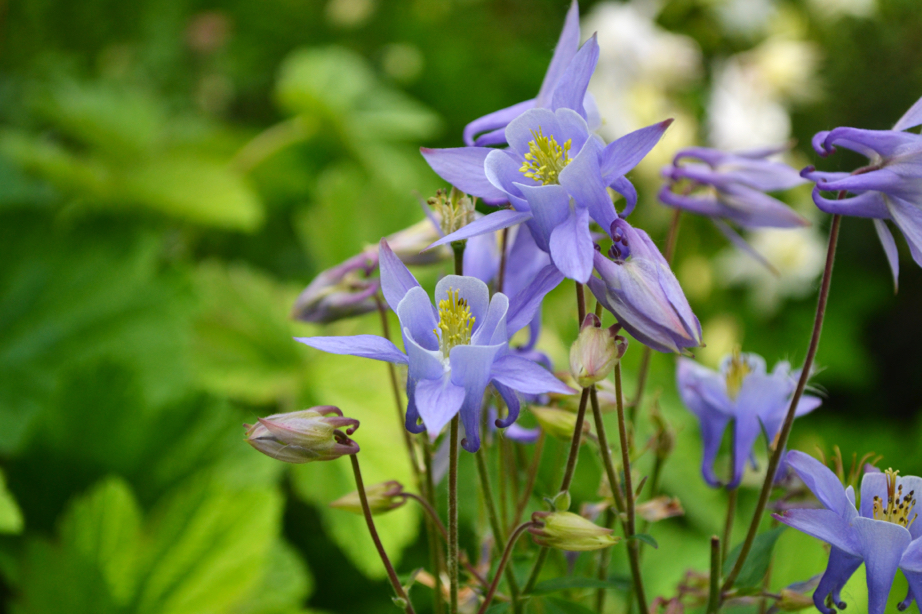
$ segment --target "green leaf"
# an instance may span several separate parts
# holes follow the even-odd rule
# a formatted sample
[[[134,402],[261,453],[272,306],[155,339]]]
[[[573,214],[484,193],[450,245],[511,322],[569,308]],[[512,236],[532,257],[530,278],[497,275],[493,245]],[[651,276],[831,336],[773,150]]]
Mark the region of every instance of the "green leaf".
[[[787,527],[781,526],[756,536],[753,542],[750,552],[733,586],[742,588],[757,586],[766,574],[771,561],[772,553],[777,540]],[[728,574],[734,566],[742,548],[742,543],[734,548],[728,556],[723,568],[724,575]]]
[[[189,155],[178,155],[173,153],[156,157],[145,163],[139,163],[120,173],[116,179],[116,187],[120,201],[139,204],[173,217],[199,224],[233,230],[254,231],[262,224],[264,215],[261,201],[258,196],[242,177],[231,171],[225,163]]]
[[[353,51],[339,47],[298,50],[292,53],[282,62],[276,87],[276,96],[281,106],[293,113],[319,113],[336,116],[349,111],[375,87],[375,78],[365,59]]]
[[[553,597],[549,597],[541,600],[545,608],[545,614],[593,614],[593,610],[579,604],[559,598]]]
[[[292,340],[295,332],[288,319],[288,310],[298,291],[281,286],[267,276],[244,266],[228,266],[215,262],[206,262],[199,266],[194,275],[194,281],[201,300],[201,309],[196,319],[193,352],[195,371],[201,385],[216,395],[229,397],[254,404],[280,403],[284,406],[293,406],[303,385],[305,358],[298,344]]]
[[[485,614],[502,614],[508,610],[510,606],[509,602],[497,603],[499,604],[492,605],[488,608]]]
[[[620,579],[601,580],[596,578],[576,577],[563,577],[544,581],[537,584],[532,592],[539,595],[570,589],[596,589],[601,588],[619,590],[625,590],[630,584]]]
[[[639,533],[630,537],[629,540],[637,540],[647,544],[654,548],[658,548],[658,544],[656,540],[650,535],[645,533]]]
[[[87,494],[74,502],[62,520],[60,532],[62,541],[70,548],[80,553],[100,571],[108,584],[109,592],[118,603],[127,603],[134,591],[136,579],[137,552],[141,536],[141,512],[128,485],[121,478],[111,477],[98,484]]]
[[[7,488],[5,474],[0,470],[0,533],[7,534],[21,534],[23,527],[23,518],[22,513],[15,499]]]

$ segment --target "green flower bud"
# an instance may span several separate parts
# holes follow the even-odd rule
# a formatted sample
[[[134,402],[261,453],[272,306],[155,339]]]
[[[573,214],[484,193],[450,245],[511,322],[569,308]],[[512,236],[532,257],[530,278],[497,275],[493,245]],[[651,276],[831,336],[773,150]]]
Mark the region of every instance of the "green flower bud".
[[[569,551],[588,551],[602,549],[616,544],[620,539],[612,534],[612,530],[597,525],[582,516],[569,512],[557,511],[553,512],[539,511],[532,514],[532,521],[537,524],[528,529],[536,543],[542,546],[556,548]]]
[[[797,611],[814,607],[812,595],[798,592],[789,588],[781,589],[781,599],[776,602],[777,608],[782,611]]]
[[[332,460],[341,456],[359,452],[359,446],[347,436],[352,434],[359,425],[357,420],[343,417],[342,413],[338,408],[331,406],[319,406],[306,410],[272,415],[265,418],[258,418],[258,423],[254,425],[244,425],[247,429],[245,441],[262,453],[281,461],[291,463],[303,463],[320,460]],[[347,427],[345,434],[338,429]]]
[[[403,494],[403,485],[393,480],[368,486],[365,491],[371,513],[377,515],[397,508],[404,504],[407,499]],[[359,515],[364,515],[358,491],[354,491],[330,503],[330,507],[347,511]]]
[[[552,436],[564,440],[571,440],[576,427],[577,417],[576,413],[566,410],[548,407],[537,407],[533,406],[529,408],[535,417],[543,431]],[[589,432],[589,422],[583,421],[583,430],[584,434]]]
[[[570,354],[570,370],[577,383],[582,387],[588,387],[602,380],[606,379],[620,359],[627,347],[626,341],[622,338],[617,336],[612,328],[602,329],[600,319],[593,313],[588,313],[584,319],[579,336],[571,347]]]

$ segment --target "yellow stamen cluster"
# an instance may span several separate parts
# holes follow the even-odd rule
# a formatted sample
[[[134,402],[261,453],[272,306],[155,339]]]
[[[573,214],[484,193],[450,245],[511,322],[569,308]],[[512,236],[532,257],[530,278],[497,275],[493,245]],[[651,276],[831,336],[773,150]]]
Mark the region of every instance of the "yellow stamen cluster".
[[[734,348],[730,364],[726,374],[726,385],[727,393],[731,400],[735,400],[741,390],[744,379],[752,371],[748,363],[742,359],[739,347]]]
[[[544,136],[540,127],[537,132],[531,131],[534,138],[529,144],[530,151],[524,155],[525,160],[519,170],[527,177],[546,185],[551,184],[558,184],[559,174],[570,161],[569,152],[572,141],[568,139],[561,147],[553,136]]]
[[[441,353],[447,358],[451,349],[459,345],[466,345],[470,344],[472,330],[475,319],[472,315],[467,301],[459,296],[459,290],[448,289],[448,298],[439,301],[439,322],[437,328],[432,330],[439,339]]]
[[[873,518],[897,524],[908,529],[919,514],[912,512],[915,504],[914,490],[903,496],[902,485],[896,486],[896,481],[899,472],[888,468],[885,472],[887,480],[887,504],[885,508],[881,497],[875,496],[873,500]]]

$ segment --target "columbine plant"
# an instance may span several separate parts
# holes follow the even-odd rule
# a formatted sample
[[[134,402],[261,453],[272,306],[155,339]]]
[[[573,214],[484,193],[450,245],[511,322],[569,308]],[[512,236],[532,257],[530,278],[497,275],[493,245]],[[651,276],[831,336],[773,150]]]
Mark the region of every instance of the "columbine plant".
[[[246,428],[246,442],[269,456],[292,464],[350,456],[358,489],[330,505],[363,515],[397,595],[395,602],[408,614],[414,609],[376,534],[372,514],[390,512],[412,498],[425,509],[430,559],[426,583],[433,588],[435,614],[466,609],[486,614],[494,597],[505,600],[510,614],[522,614],[526,599],[537,599],[549,550],[598,551],[595,611],[604,612],[609,556],[617,523],[631,575],[630,600],[642,614],[707,604],[708,614],[719,612],[731,599],[759,599],[767,611],[802,609],[810,581],[772,592],[752,588],[763,583],[748,564],[762,523],[775,492],[784,459],[822,504],[823,509],[790,509],[791,490],[772,505],[779,521],[832,544],[829,562],[812,598],[823,614],[845,607],[841,589],[863,561],[867,569],[870,614],[882,614],[897,569],[902,569],[911,586],[901,610],[922,592],[922,524],[916,522],[916,498],[922,479],[869,471],[862,480],[860,500],[822,464],[797,451],[785,454],[794,419],[819,407],[820,398],[805,393],[819,342],[842,214],[874,218],[896,279],[898,253],[884,221],[893,221],[905,236],[916,261],[922,264],[921,136],[906,131],[922,123],[922,99],[889,132],[839,128],[815,136],[814,147],[824,157],[840,145],[868,155],[870,164],[850,174],[803,170],[803,177],[816,183],[812,196],[820,209],[834,214],[811,340],[800,371],[781,361],[770,373],[759,355],[733,352],[716,371],[679,357],[676,380],[680,397],[700,421],[703,444],[702,476],[711,487],[727,486],[729,503],[723,537],[710,537],[710,574],[691,571],[674,596],[648,600],[641,565],[641,544],[657,545],[644,526],[683,513],[680,501],[663,493],[659,478],[678,436],[657,412],[657,403],[642,404],[651,351],[686,354],[703,345],[702,328],[671,269],[679,219],[676,211],[663,255],[647,233],[624,220],[637,204],[638,194],[626,176],[660,141],[671,119],[629,133],[607,145],[592,132],[600,123],[587,87],[600,55],[595,35],[579,46],[578,7],[574,1],[537,97],[472,121],[464,130],[465,147],[420,150],[428,163],[451,186],[428,200],[427,219],[321,274],[300,295],[293,316],[320,324],[378,309],[383,335],[317,336],[296,339],[312,348],[387,362],[417,493],[392,480],[365,489],[358,463],[359,445],[349,437],[359,424],[331,406],[269,416]],[[793,169],[767,158],[780,148],[732,154],[695,146],[679,152],[664,173],[669,182],[658,194],[666,205],[711,217],[734,243],[749,249],[727,222],[743,228],[803,226],[807,221],[766,192],[785,190],[805,181]],[[555,376],[552,360],[537,348],[543,300],[565,277],[575,281],[578,335],[569,352],[569,375]],[[458,499],[459,446],[473,453],[480,485],[477,501],[490,525],[477,558],[461,555],[458,508],[475,503]],[[749,526],[734,562],[726,562],[738,487],[760,433],[769,442],[767,469]],[[581,448],[586,442],[602,464],[604,501],[591,507],[597,523],[568,511]],[[623,391],[621,360],[628,346],[622,328],[645,346],[631,399]],[[569,442],[556,491],[549,489],[542,454],[547,436]],[[656,432],[645,447],[655,455],[652,473],[638,481],[638,414],[648,410]],[[455,274],[440,278],[431,297],[405,265],[444,263],[452,253]],[[510,476],[518,495],[509,515],[507,491],[495,497],[487,464],[491,447],[499,459],[501,489]],[[529,531],[539,548],[517,550],[522,562],[532,556],[527,580],[511,562],[518,538]],[[731,425],[731,469],[721,477],[714,467],[725,433]],[[447,464],[448,522],[439,518],[435,487]],[[545,490],[554,511],[527,513],[537,488]],[[402,349],[390,339],[386,305],[397,315]],[[618,439],[610,445],[602,409],[615,412]],[[514,424],[527,403],[538,428]],[[447,425],[447,462],[432,449]],[[476,201],[504,208],[482,215]],[[513,335],[528,326],[527,341],[512,343]],[[462,588],[461,565],[467,565],[471,584]],[[586,303],[585,284],[595,298],[594,312]],[[619,213],[610,189],[626,200]],[[840,200],[825,199],[823,191],[838,191]],[[443,571],[447,571],[449,589],[442,594]],[[606,309],[617,322],[603,326]],[[394,365],[406,367],[405,385]]]

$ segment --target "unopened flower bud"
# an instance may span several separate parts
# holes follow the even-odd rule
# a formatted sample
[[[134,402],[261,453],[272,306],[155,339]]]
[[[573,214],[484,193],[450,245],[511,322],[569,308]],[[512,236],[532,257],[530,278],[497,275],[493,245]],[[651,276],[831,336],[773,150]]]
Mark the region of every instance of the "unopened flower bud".
[[[636,506],[636,513],[645,520],[651,523],[673,517],[684,515],[684,510],[678,498],[663,496],[659,496]]]
[[[606,378],[610,374],[627,347],[625,339],[616,336],[613,328],[603,329],[599,317],[592,313],[588,313],[585,318],[578,337],[571,347],[570,354],[570,370],[580,387],[588,387]],[[622,343],[618,343],[619,338]]]
[[[403,505],[407,499],[403,494],[403,486],[399,482],[391,480],[366,487],[365,492],[370,510],[374,516],[397,508]],[[347,511],[359,515],[363,515],[363,511],[360,496],[356,490],[330,503],[330,507]]]
[[[281,461],[292,463],[304,463],[319,460],[332,460],[341,456],[359,452],[359,445],[346,436],[352,434],[359,425],[357,420],[344,417],[338,408],[331,406],[319,406],[306,410],[272,415],[265,418],[258,418],[258,423],[254,425],[244,425],[247,429],[245,441],[262,453]],[[345,434],[338,429],[346,427]]]
[[[602,549],[616,544],[621,539],[614,535],[612,530],[597,525],[582,516],[570,512],[558,511],[553,512],[539,511],[532,514],[532,521],[537,524],[528,529],[536,543],[542,546],[556,548],[569,551],[588,551]]]
[[[445,236],[460,229],[474,221],[475,207],[473,199],[463,193],[453,186],[447,195],[444,190],[438,190],[435,196],[428,199],[427,203],[432,207],[435,213],[439,217],[441,230]]]
[[[775,605],[782,611],[797,611],[809,608],[814,607],[814,602],[811,595],[797,592],[786,587],[780,591],[781,599],[777,601]]]
[[[291,317],[305,322],[328,323],[340,319],[364,314],[373,311],[376,307],[375,295],[378,291],[380,284],[379,280],[369,276],[378,268],[378,255],[376,249],[368,249],[338,265],[319,274],[299,295],[292,309]]]
[[[565,440],[571,440],[576,427],[577,417],[576,413],[566,410],[548,407],[541,407],[533,406],[529,408],[539,424],[542,430],[554,437]],[[584,434],[589,432],[589,422],[583,421],[583,430]]]

